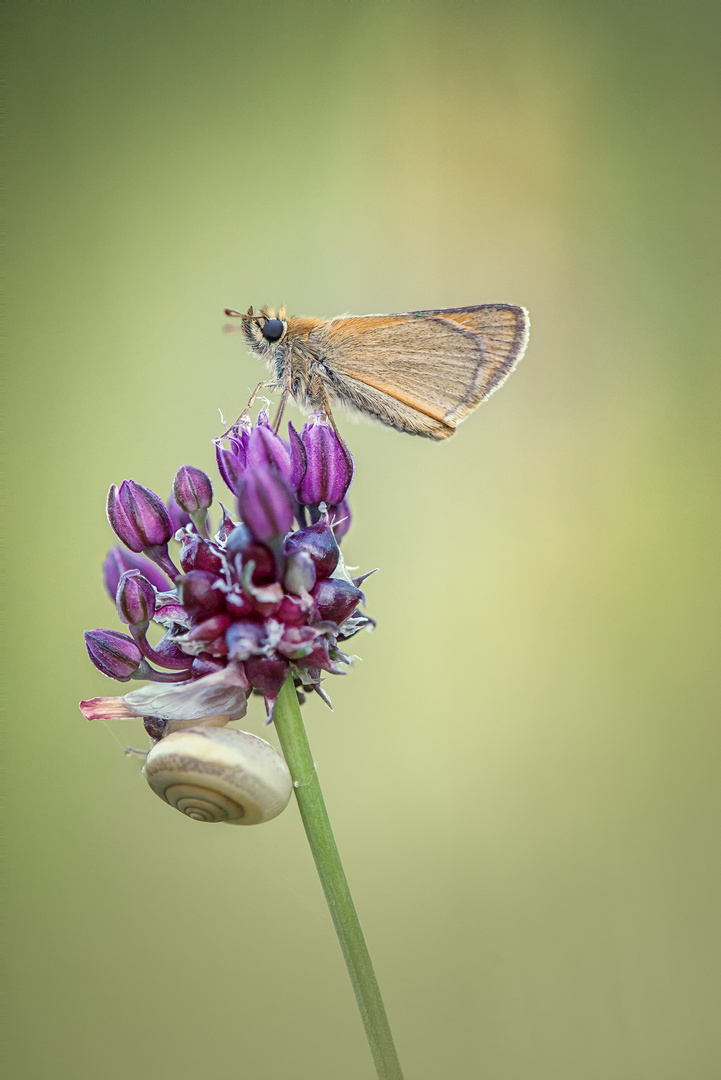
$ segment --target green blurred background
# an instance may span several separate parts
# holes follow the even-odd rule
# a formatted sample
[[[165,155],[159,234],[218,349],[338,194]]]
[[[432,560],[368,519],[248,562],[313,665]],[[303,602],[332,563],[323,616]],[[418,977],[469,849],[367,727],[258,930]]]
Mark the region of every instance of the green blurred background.
[[[121,746],[144,740],[140,724],[87,725],[75,702],[114,689],[86,660],[81,630],[118,624],[100,583],[100,564],[111,541],[103,506],[108,485],[130,476],[165,494],[180,463],[214,469],[210,438],[239,413],[262,370],[224,326],[223,307],[286,303],[290,312],[325,316],[506,301],[528,305],[534,322],[528,355],[507,385],[444,446],[367,425],[342,424],[358,464],[346,558],[363,569],[382,567],[366,588],[378,629],[353,643],[365,662],[331,686],[335,713],[312,701],[305,714],[332,818],[409,1080],[710,1080],[718,1075],[718,705],[714,647],[718,361],[720,139],[717,4],[675,2],[399,3],[12,3],[9,5],[10,287],[10,696],[6,736],[10,1077],[71,1080],[205,1076],[362,1080],[373,1075],[369,1053],[295,807],[264,829],[203,828],[156,800]],[[246,726],[266,735],[257,701]]]

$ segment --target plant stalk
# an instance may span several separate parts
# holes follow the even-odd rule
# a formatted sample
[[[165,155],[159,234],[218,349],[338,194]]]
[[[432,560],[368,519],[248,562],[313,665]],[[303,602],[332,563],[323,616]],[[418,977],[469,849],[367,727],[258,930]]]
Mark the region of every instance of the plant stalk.
[[[378,984],[332,831],[302,718],[292,677],[289,675],[280,692],[274,711],[274,720],[281,746],[293,779],[295,792],[302,820],[348,970],[379,1080],[404,1080]]]

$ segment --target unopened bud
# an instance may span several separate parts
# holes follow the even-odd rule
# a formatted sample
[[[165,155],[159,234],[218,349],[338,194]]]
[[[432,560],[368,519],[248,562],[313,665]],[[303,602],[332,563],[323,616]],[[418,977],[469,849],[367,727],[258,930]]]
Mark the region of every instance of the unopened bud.
[[[111,630],[98,629],[85,632],[84,637],[89,657],[96,668],[106,675],[119,681],[130,681],[143,663],[143,657],[138,647],[130,637]]]
[[[149,580],[138,571],[133,569],[125,572],[120,579],[116,596],[116,609],[120,619],[131,626],[147,625],[154,617],[156,605],[155,590]]]

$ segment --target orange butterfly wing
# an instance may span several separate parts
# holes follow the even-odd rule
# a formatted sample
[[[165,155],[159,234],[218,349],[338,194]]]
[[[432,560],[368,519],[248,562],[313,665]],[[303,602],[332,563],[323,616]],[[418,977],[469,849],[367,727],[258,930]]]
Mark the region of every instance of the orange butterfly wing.
[[[357,407],[400,429],[443,439],[453,433],[456,426],[502,383],[523,354],[528,338],[528,315],[522,307],[495,305],[333,319],[312,331],[310,338],[336,378],[338,400],[358,399]],[[394,400],[396,407],[382,400],[383,395]]]

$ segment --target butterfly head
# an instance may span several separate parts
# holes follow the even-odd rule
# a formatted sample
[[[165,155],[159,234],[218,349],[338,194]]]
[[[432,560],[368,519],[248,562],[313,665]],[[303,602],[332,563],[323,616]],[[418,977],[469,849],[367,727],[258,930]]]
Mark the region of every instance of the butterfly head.
[[[284,307],[276,311],[268,307],[261,308],[256,314],[251,306],[245,314],[228,308],[225,314],[242,319],[241,329],[243,336],[249,348],[255,353],[267,358],[287,334],[288,322]]]

